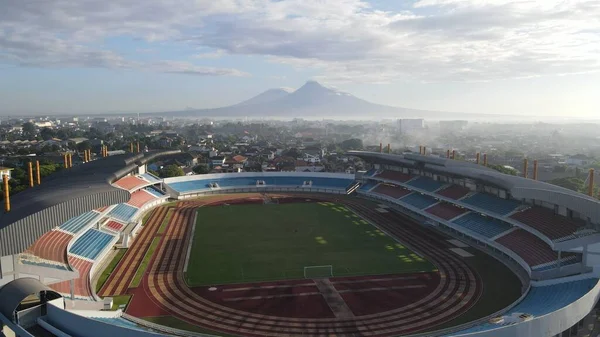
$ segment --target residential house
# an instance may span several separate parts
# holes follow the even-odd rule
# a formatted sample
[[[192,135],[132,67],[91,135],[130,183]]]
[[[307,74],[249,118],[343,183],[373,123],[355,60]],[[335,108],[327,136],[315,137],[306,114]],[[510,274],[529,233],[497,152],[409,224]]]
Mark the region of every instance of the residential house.
[[[593,158],[591,158],[585,155],[581,154],[577,154],[566,159],[566,164],[571,166],[584,167],[589,165],[593,163]]]

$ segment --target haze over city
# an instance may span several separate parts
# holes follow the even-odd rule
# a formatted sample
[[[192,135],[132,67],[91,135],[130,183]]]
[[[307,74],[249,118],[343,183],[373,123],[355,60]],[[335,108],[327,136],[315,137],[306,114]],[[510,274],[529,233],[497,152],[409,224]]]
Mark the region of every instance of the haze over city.
[[[477,1],[473,0],[367,1],[350,0],[322,1],[301,0],[283,1],[166,1],[162,0],[105,2],[101,1],[74,2],[65,0],[28,2],[9,0],[0,4],[0,116],[164,112],[214,108],[234,105],[274,88],[301,88],[309,79],[375,104],[410,109],[477,114],[595,119],[600,113],[600,99],[596,92],[600,77],[600,4],[596,1]]]

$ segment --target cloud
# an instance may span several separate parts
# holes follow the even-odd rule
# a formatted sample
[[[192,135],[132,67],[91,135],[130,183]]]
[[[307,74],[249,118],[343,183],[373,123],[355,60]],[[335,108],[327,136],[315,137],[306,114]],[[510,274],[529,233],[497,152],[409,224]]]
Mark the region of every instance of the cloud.
[[[410,8],[395,12],[378,10],[361,0],[246,0],[194,1],[150,0],[144,1],[124,0],[113,2],[94,0],[71,1],[67,0],[4,0],[0,14],[0,62],[29,66],[65,66],[120,68],[134,68],[142,66],[121,56],[120,51],[103,48],[102,41],[106,38],[124,36],[142,39],[148,42],[167,41],[202,50],[216,51],[186,57],[201,59],[218,58],[222,55],[259,55],[269,61],[318,71],[316,78],[333,82],[384,83],[401,80],[442,81],[483,81],[561,74],[594,72],[600,70],[600,5],[597,0],[543,0],[419,0]],[[165,63],[146,65],[155,70],[172,69],[167,72],[240,76],[247,75],[239,70],[207,68],[191,64]]]
[[[161,72],[168,73],[202,76],[227,76],[246,77],[251,75],[233,68],[218,68],[197,66],[188,62],[176,61],[161,61],[150,64],[150,69]]]

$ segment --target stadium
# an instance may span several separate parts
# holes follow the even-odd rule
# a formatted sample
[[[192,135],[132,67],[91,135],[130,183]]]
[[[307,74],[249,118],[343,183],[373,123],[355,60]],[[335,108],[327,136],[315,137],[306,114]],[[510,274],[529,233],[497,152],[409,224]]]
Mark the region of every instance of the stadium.
[[[357,336],[575,336],[599,300],[600,202],[592,197],[542,182],[532,179],[501,174],[483,164],[416,154],[395,155],[378,152],[352,151],[348,154],[363,159],[371,169],[353,174],[294,172],[208,174],[162,179],[147,172],[147,163],[177,151],[129,154],[106,157],[63,170],[45,179],[41,184],[5,200],[5,211],[0,217],[0,326],[18,336]]]

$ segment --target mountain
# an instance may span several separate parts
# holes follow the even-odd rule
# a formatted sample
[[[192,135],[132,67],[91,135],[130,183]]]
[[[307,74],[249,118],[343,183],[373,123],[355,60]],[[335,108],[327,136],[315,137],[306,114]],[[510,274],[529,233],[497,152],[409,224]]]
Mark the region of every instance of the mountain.
[[[333,118],[356,119],[423,117],[446,116],[447,113],[394,107],[376,104],[361,99],[347,93],[323,86],[316,81],[309,81],[301,87],[293,92],[289,92],[283,89],[271,89],[240,103],[222,108],[202,109],[168,112],[172,116],[201,117],[222,117],[226,118],[235,117],[266,118]],[[452,118],[456,118],[458,114],[452,114]]]
[[[266,103],[277,100],[286,96],[291,92],[287,89],[279,88],[274,89],[270,89],[256,96],[235,105],[236,106],[246,106],[256,104]]]

